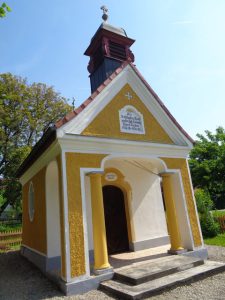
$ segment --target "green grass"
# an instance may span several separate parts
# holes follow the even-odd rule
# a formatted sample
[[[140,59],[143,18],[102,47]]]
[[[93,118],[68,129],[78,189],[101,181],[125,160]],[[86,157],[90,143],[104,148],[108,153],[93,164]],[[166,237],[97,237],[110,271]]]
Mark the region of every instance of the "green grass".
[[[17,245],[13,245],[9,248],[5,250],[1,249],[0,250],[0,254],[9,252],[10,251],[16,251],[20,250],[21,245],[19,244]]]
[[[214,218],[219,217],[225,216],[225,210],[215,210],[210,212],[212,213],[212,214]]]
[[[225,233],[221,233],[223,234],[218,234],[216,237],[204,239],[205,244],[210,245],[222,246],[225,247]]]

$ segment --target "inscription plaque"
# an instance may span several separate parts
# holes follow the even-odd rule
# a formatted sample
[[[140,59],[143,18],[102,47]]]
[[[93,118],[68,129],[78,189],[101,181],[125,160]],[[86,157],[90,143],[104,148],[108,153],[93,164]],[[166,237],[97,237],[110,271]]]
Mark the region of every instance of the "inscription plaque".
[[[125,133],[138,134],[145,134],[145,132],[143,116],[140,112],[138,112],[136,108],[132,106],[128,105],[124,107],[119,111],[120,127],[120,131]]]

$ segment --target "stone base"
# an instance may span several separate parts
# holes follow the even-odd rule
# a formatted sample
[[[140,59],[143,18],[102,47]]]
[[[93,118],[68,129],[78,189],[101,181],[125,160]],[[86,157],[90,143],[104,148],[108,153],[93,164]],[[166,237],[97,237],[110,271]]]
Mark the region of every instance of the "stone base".
[[[88,278],[78,279],[73,282],[68,283],[62,280],[59,273],[57,275],[56,269],[60,269],[60,258],[57,257],[53,258],[48,258],[44,255],[22,245],[21,250],[21,254],[34,264],[52,281],[54,281],[64,294],[67,295],[83,294],[91,290],[99,288],[101,282],[112,279],[114,275],[114,271],[112,267],[101,270],[96,270],[98,274],[91,276],[86,277]],[[182,250],[172,254],[181,254],[181,256],[190,256],[198,258],[205,260],[208,258],[208,253],[206,248],[200,248],[192,251]]]
[[[105,280],[109,280],[114,276],[114,272],[112,267],[101,270],[97,270],[100,272],[98,274],[91,276],[86,277],[88,278],[83,279],[79,279],[75,282],[67,283],[61,279],[60,275],[61,271],[61,261],[60,257],[56,257],[50,258],[23,245],[21,248],[21,255],[23,256],[40,269],[44,275],[58,286],[65,295],[70,295],[81,294],[89,291],[98,288],[101,282]]]
[[[61,269],[61,258],[60,256],[52,257],[47,257],[47,256],[29,248],[23,245],[22,247],[21,245],[21,252],[20,250],[21,255],[28,259],[31,262],[35,265],[44,273],[55,271],[55,272],[59,271],[60,273]]]
[[[110,267],[102,269],[94,269],[93,272],[95,275],[100,275],[109,273],[113,272],[113,269],[110,265]]]
[[[198,248],[200,249],[196,249],[194,250],[188,251],[185,253],[182,254],[186,256],[191,256],[195,257],[205,260],[209,259],[208,258],[208,252],[206,248]]]
[[[185,249],[176,250],[171,249],[167,251],[169,253],[167,254],[177,255],[186,253],[186,252],[189,250]]]
[[[98,289],[101,282],[104,281],[112,279],[114,275],[114,271],[112,269],[111,272],[110,272],[96,276],[92,276],[88,278],[77,282],[73,282],[67,283],[61,280],[58,283],[59,287],[64,294],[68,296],[82,294],[94,289]]]

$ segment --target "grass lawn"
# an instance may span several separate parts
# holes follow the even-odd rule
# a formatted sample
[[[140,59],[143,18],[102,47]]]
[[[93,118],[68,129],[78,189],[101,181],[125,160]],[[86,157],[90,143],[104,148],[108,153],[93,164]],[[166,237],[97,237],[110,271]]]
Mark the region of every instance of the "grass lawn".
[[[214,218],[223,217],[225,217],[225,210],[213,210],[215,211],[211,211],[211,215],[212,214]]]
[[[222,246],[225,247],[225,233],[221,234],[220,234],[215,237],[211,238],[204,239],[205,244],[210,245]]]

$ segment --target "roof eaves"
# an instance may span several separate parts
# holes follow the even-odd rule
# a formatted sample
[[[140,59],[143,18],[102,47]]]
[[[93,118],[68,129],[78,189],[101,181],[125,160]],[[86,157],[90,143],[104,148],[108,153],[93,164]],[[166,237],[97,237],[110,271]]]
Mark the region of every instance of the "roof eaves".
[[[16,172],[16,177],[18,178],[22,176],[28,169],[44,152],[55,140],[56,138],[56,130],[55,126],[51,126],[53,127],[49,127],[42,137],[35,145],[32,149],[30,153],[23,162],[20,166]]]

